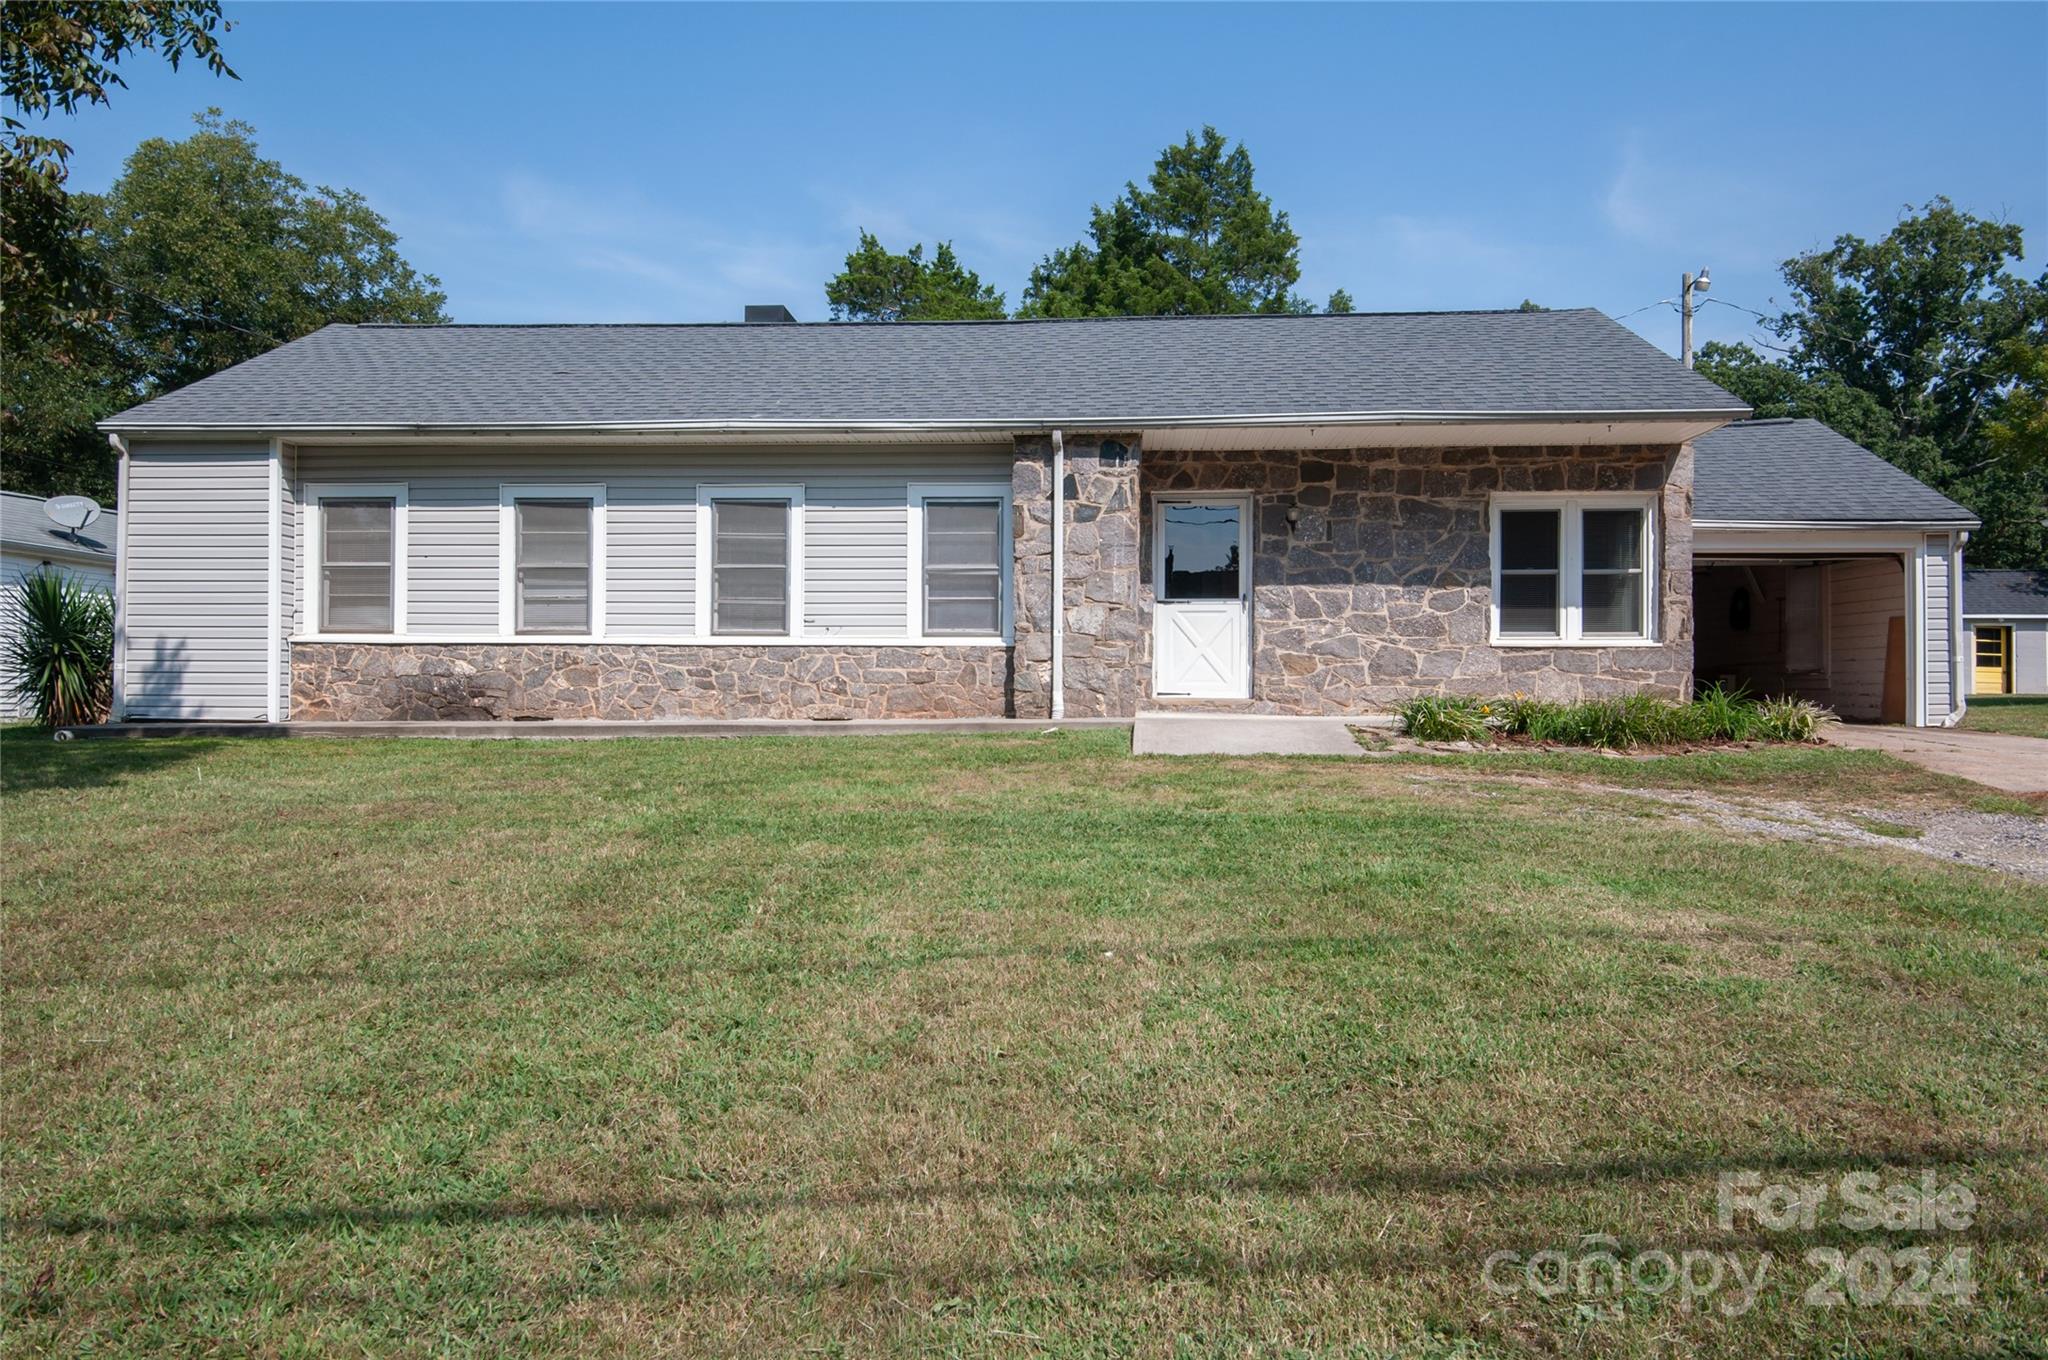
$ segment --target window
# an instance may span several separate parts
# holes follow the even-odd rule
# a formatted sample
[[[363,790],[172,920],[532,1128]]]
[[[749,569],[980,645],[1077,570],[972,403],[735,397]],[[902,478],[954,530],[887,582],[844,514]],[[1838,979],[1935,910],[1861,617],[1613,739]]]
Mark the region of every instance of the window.
[[[401,484],[327,484],[302,487],[305,520],[303,528],[305,587],[311,631],[317,636],[400,635],[405,631],[406,523],[407,488]]]
[[[783,636],[789,632],[789,504],[786,500],[718,499],[712,505],[712,632],[719,635]]]
[[[1494,641],[1506,643],[1649,641],[1652,636],[1654,529],[1647,497],[1535,497],[1499,497],[1493,511]]]
[[[605,501],[603,486],[537,484],[501,487],[501,632],[511,635],[603,636]]]
[[[515,632],[586,634],[590,625],[591,543],[589,502],[581,499],[535,499],[518,500],[515,509],[517,541],[516,560]]]
[[[795,640],[800,632],[802,487],[795,485],[701,486],[699,492],[697,627],[701,636]]]
[[[911,523],[911,610],[908,622],[912,637],[998,639],[1007,636],[1010,543],[1008,486],[971,484],[914,484],[910,487]]]
[[[1498,631],[1505,636],[1553,637],[1560,633],[1561,512],[1557,510],[1502,510],[1496,537],[1500,567],[1496,594],[1499,618]]]
[[[323,500],[321,511],[320,625],[323,632],[391,632],[394,625],[393,580],[394,576],[395,502],[390,499],[334,499]]]
[[[1644,529],[1645,511],[1640,508],[1612,509],[1587,509],[1581,512],[1582,565],[1581,576],[1582,631],[1588,636],[1640,636],[1644,633],[1643,610],[1645,595]]]

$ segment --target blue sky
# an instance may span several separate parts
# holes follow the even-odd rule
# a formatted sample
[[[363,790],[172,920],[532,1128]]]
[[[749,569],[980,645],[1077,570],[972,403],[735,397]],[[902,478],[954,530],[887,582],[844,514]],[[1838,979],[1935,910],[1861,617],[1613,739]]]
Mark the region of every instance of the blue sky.
[[[1672,295],[1682,269],[1711,266],[1715,298],[1771,311],[1780,259],[1846,232],[1881,235],[1905,205],[1946,193],[1969,211],[2026,226],[2038,261],[2048,227],[2048,5],[979,6],[957,7],[230,3],[227,48],[238,82],[133,58],[112,106],[67,119],[76,188],[102,189],[140,138],[184,135],[193,112],[213,104],[257,127],[263,150],[307,181],[360,189],[400,232],[408,259],[441,277],[458,321],[733,320],[746,302],[785,302],[804,320],[827,316],[822,289],[864,225],[894,248],[944,237],[1015,305],[1033,262],[1082,234],[1089,207],[1147,172],[1161,147],[1206,121],[1249,147],[1263,187],[1303,237],[1301,290],[1318,300],[1343,285],[1363,310],[1590,304],[1618,316]],[[1748,317],[1718,305],[1701,313],[1701,339],[1748,335]],[[1626,322],[1675,351],[1677,318],[1655,307]]]

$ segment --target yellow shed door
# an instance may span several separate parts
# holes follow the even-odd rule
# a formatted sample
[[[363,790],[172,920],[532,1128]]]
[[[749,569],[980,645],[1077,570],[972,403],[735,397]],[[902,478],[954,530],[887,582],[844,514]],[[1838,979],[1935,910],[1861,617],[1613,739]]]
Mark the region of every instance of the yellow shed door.
[[[1974,651],[1975,661],[1973,693],[1996,695],[2010,692],[2011,635],[2009,629],[2001,627],[1979,627],[1974,632]]]

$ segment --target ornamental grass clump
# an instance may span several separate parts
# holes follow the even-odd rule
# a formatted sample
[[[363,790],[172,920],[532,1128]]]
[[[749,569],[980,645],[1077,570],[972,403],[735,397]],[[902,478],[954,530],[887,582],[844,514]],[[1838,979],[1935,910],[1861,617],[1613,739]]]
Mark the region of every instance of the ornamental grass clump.
[[[1773,742],[1808,743],[1821,741],[1823,729],[1838,720],[1832,712],[1810,701],[1792,698],[1776,698],[1760,701],[1754,707],[1755,731],[1759,738]]]
[[[4,652],[5,680],[15,695],[28,701],[35,722],[48,728],[95,722],[107,713],[111,693],[114,602],[106,591],[52,571],[38,571],[22,578],[3,604],[12,621]]]
[[[1466,698],[1427,696],[1411,700],[1401,706],[1398,713],[1407,735],[1416,740],[1438,742],[1486,742],[1491,736],[1486,714],[1481,713],[1478,701]]]

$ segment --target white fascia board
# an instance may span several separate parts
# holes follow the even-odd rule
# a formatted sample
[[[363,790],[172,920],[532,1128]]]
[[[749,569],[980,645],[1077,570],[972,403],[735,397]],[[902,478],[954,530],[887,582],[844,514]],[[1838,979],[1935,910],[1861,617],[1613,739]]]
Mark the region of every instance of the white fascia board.
[[[1861,530],[1884,531],[1912,530],[1934,532],[1981,527],[1978,519],[1926,520],[1747,521],[1708,519],[1696,516],[1693,521],[1695,528],[1736,531],[1784,531],[1855,532]]]
[[[1649,421],[1716,426],[1748,416],[1748,407],[1693,410],[1635,409],[1571,411],[1518,411],[1514,410],[1249,413],[1139,417],[1125,415],[992,418],[926,421],[730,420],[631,422],[471,422],[443,425],[402,422],[284,422],[259,426],[209,423],[131,423],[115,418],[97,425],[102,431],[141,435],[276,436],[310,434],[359,435],[560,434],[791,434],[1044,433],[1056,429],[1126,431],[1219,427],[1251,428],[1402,425],[1601,424]]]
[[[38,543],[10,540],[0,542],[0,551],[12,556],[63,562],[67,564],[113,568],[116,564],[119,555],[115,552],[99,552],[53,543]]]

